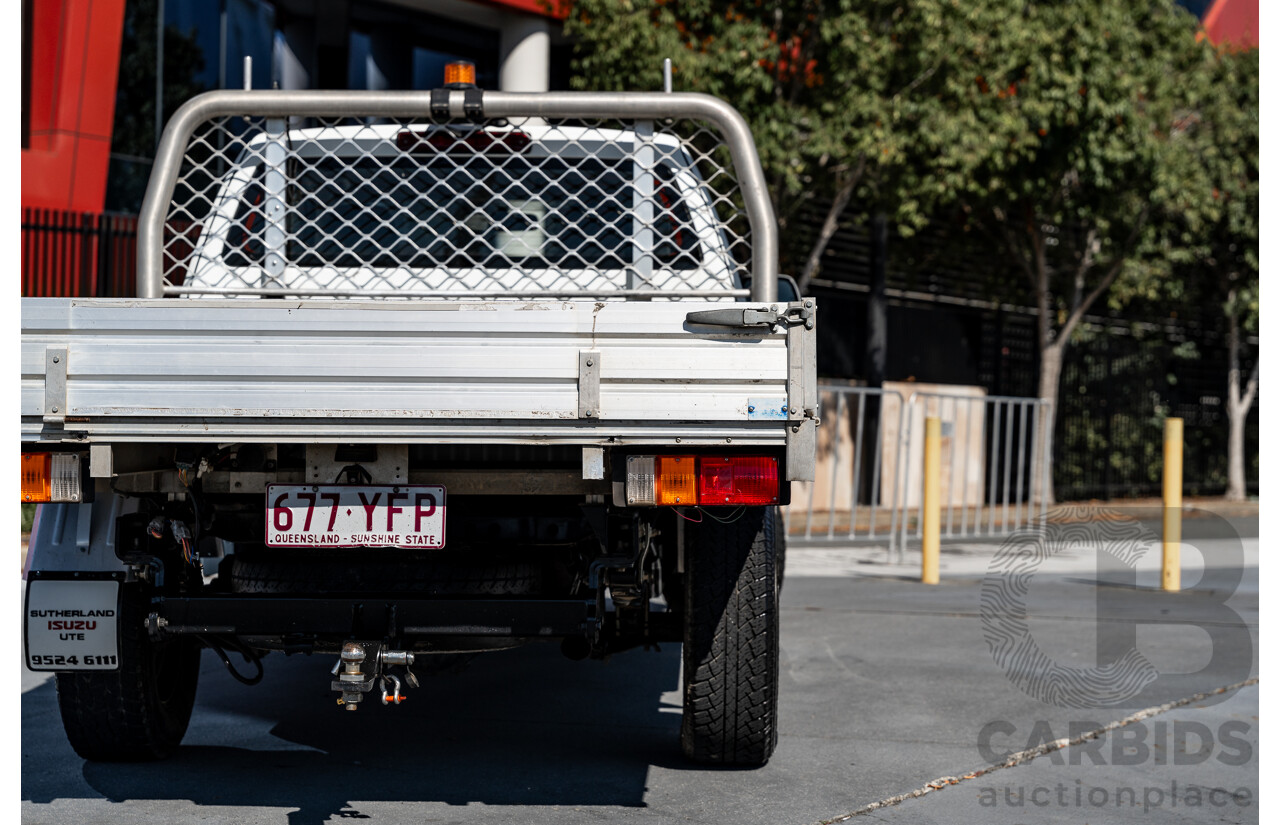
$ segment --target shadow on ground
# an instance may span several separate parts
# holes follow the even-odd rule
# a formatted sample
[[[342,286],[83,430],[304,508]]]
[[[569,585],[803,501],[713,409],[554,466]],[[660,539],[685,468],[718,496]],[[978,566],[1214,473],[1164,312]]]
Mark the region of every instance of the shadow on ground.
[[[299,808],[289,816],[290,825],[311,825],[335,818],[363,818],[350,805],[351,800],[469,804],[643,807],[649,766],[683,767],[678,745],[679,645],[667,645],[659,652],[628,651],[605,663],[567,661],[550,645],[539,645],[481,656],[462,672],[433,675],[400,707],[367,706],[356,712],[342,711],[328,688],[330,657],[267,657],[265,681],[252,689],[233,682],[206,651],[195,713],[185,745],[168,761],[143,765],[83,763],[83,774],[39,769],[52,756],[79,761],[65,743],[56,709],[37,722],[24,718],[24,746],[23,799],[38,802],[75,798],[190,800],[198,805]],[[24,696],[24,703],[57,705],[52,681]]]

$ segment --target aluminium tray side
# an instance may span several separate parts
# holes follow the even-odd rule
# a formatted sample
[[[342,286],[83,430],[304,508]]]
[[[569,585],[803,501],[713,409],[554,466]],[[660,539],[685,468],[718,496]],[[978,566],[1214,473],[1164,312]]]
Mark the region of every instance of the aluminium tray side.
[[[24,440],[228,440],[584,443],[719,443],[783,445],[787,421],[763,415],[786,406],[789,370],[786,332],[690,329],[685,314],[723,303],[538,301],[534,302],[184,301],[113,299],[24,299],[22,303],[22,436]],[[65,350],[65,397],[56,416],[50,408],[49,353]],[[589,388],[597,392],[599,409],[584,416],[579,394]],[[597,377],[584,373],[584,353],[600,353]]]

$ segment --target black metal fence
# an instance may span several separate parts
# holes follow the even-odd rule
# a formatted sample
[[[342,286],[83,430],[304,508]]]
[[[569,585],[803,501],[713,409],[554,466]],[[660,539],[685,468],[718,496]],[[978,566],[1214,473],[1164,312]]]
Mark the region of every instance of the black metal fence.
[[[1208,496],[1224,494],[1227,484],[1227,355],[1222,314],[1213,301],[1172,316],[1168,308],[1131,305],[1120,315],[1091,319],[1077,334],[1065,355],[1056,416],[1053,474],[1056,498],[1062,501],[1160,496],[1164,421],[1168,417],[1184,418],[1184,494]],[[1026,306],[1025,279],[1009,278],[1005,288],[994,287],[990,271],[996,261],[975,242],[968,247],[938,226],[907,240],[890,237],[887,273],[887,352],[885,375],[888,380],[981,386],[991,395],[1034,397],[1038,392],[1039,357],[1035,317]],[[826,378],[860,380],[867,376],[866,326],[870,271],[870,235],[862,226],[849,226],[833,237],[822,271],[809,291],[820,300],[819,373]],[[1259,400],[1245,423],[1246,486],[1251,494],[1258,493]],[[1242,367],[1247,375],[1257,341],[1250,341]]]
[[[1055,480],[1059,499],[1073,500],[1160,496],[1163,467],[1163,425],[1168,416],[1184,419],[1183,494],[1195,496],[1222,495],[1227,487],[1228,418],[1226,413],[1227,361],[1225,342],[1211,330],[1161,329],[1144,333],[1097,326],[1084,329],[1068,351],[1060,389],[1055,451]],[[1259,477],[1259,401],[1255,401],[1245,426],[1245,478],[1249,494],[1257,494]]]
[[[45,209],[24,209],[21,226],[22,234],[21,261],[22,295],[33,297],[125,297],[136,294],[137,217],[133,215],[84,213]]]

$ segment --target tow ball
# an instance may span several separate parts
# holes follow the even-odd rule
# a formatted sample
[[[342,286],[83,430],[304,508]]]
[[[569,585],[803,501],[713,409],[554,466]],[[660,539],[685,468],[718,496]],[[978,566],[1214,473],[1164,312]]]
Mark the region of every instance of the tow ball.
[[[397,705],[407,698],[401,693],[402,683],[398,676],[385,672],[386,668],[401,666],[405,667],[405,682],[411,687],[419,687],[418,681],[409,668],[414,663],[414,654],[406,651],[388,650],[382,643],[366,643],[350,641],[344,644],[337,662],[331,673],[338,678],[331,681],[331,689],[342,693],[336,703],[351,711],[357,710],[365,695],[373,690],[375,685],[380,685],[382,704]]]

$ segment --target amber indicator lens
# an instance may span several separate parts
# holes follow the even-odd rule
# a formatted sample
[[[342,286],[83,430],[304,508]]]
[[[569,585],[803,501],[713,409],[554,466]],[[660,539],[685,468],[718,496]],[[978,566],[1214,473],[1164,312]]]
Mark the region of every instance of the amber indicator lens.
[[[475,64],[469,61],[459,61],[446,64],[444,71],[444,82],[446,86],[454,84],[464,84],[475,85],[476,79]]]
[[[656,460],[657,467],[655,489],[657,505],[696,505],[697,482],[696,462],[694,456],[659,456]]]
[[[21,482],[20,489],[21,501],[25,503],[64,502],[81,501],[81,455],[72,453],[28,453],[21,456]]]
[[[51,454],[45,453],[36,453],[21,455],[21,500],[26,503],[35,502],[50,502],[50,476]]]

